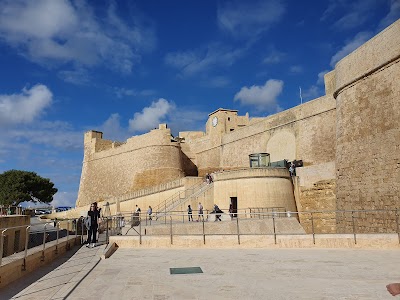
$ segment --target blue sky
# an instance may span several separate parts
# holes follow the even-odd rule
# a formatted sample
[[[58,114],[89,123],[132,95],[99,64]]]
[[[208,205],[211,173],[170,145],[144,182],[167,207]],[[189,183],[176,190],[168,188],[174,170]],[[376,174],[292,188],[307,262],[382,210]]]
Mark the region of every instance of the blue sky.
[[[239,115],[266,116],[300,104],[299,89],[301,85],[304,102],[324,94],[323,74],[334,68],[335,63],[400,17],[400,0],[354,0],[298,1],[294,0],[236,1],[160,1],[18,0],[0,0],[0,172],[12,169],[33,171],[52,180],[59,190],[54,199],[54,205],[74,205],[78,191],[83,155],[83,133],[91,129],[103,131],[105,139],[124,140],[130,136],[144,133],[165,121],[176,135],[179,131],[203,130],[209,113],[220,107],[240,110]]]

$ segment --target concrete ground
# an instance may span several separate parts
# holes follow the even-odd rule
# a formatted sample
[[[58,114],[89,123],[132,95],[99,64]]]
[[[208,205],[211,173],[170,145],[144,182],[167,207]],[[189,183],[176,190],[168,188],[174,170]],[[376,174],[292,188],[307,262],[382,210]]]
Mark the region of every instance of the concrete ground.
[[[400,252],[396,250],[323,249],[154,249],[119,249],[108,259],[99,261],[99,256],[104,252],[104,245],[93,249],[83,247],[65,263],[17,294],[11,299],[189,299],[393,299],[384,286],[391,282],[400,282]],[[170,275],[170,268],[199,267],[203,270],[203,274]]]

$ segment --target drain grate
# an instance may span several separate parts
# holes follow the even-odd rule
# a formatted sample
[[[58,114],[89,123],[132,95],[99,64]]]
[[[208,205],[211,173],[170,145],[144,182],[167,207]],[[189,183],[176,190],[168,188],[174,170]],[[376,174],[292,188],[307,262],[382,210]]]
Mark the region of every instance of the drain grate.
[[[170,273],[171,275],[178,274],[188,274],[203,273],[202,269],[199,267],[186,267],[184,268],[170,268]]]

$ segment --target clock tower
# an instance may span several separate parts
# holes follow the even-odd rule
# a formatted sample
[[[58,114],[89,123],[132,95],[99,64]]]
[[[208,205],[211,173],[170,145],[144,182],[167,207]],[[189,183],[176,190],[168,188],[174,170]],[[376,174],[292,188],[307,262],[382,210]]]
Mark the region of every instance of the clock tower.
[[[248,114],[245,116],[237,116],[238,110],[233,110],[220,108],[215,111],[209,114],[208,120],[206,124],[206,135],[222,135],[234,131],[239,128],[244,126],[249,125],[249,121]]]

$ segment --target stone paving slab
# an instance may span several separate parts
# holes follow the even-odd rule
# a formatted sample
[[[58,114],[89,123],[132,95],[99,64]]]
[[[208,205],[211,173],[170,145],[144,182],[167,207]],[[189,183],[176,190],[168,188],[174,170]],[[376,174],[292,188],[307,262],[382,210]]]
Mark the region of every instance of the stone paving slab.
[[[89,248],[82,246],[71,258],[61,265],[26,288],[10,299],[27,300],[67,299],[69,294],[79,285],[80,281],[84,279],[98,263],[106,245],[101,245],[94,248]],[[1,289],[0,292],[0,299],[4,299],[1,296]],[[24,278],[19,279],[24,281]]]
[[[99,261],[99,257],[104,250],[105,246],[90,249],[83,247],[68,261],[21,292],[11,299],[155,299],[159,300],[174,299],[330,299],[393,299],[384,286],[391,282],[400,282],[400,270],[397,265],[400,260],[400,250],[324,249],[119,249],[108,259]],[[201,267],[204,273],[170,275],[170,268],[182,268],[184,267]]]

